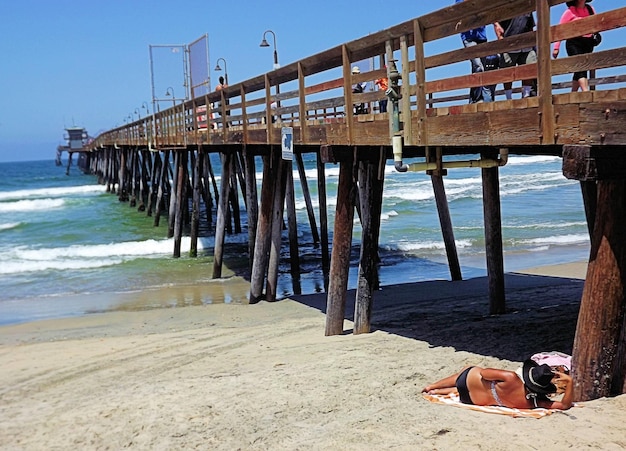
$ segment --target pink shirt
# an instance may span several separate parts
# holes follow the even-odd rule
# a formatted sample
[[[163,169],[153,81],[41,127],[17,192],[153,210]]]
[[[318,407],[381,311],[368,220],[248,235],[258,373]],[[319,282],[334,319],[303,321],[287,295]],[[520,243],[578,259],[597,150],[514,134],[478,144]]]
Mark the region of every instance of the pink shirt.
[[[572,6],[567,9],[566,10],[561,17],[559,24],[563,24],[569,22],[581,19],[590,16],[587,6],[589,6],[595,13],[595,9],[590,5],[586,4],[581,8],[577,8],[576,6]],[[561,41],[555,43],[554,49],[557,50],[560,48]],[[592,37],[591,33],[583,36],[586,37]]]

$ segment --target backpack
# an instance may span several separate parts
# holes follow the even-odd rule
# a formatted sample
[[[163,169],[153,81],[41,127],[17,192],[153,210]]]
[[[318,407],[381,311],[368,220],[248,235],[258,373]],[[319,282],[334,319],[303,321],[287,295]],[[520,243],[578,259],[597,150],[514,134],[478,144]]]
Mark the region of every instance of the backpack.
[[[600,32],[594,32],[592,36],[593,43],[594,47],[599,45],[601,43],[602,39]],[[585,5],[588,11],[590,16],[595,14],[595,13],[592,7],[588,4]]]

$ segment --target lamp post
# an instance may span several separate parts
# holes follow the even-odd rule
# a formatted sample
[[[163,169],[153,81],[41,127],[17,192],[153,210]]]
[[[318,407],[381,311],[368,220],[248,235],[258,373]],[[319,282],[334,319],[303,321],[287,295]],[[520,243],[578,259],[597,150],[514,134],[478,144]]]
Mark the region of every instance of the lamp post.
[[[136,113],[139,121],[141,118],[140,110],[137,108],[135,108],[134,113],[135,115]]]
[[[271,33],[273,37],[274,50],[273,57],[274,55],[274,60],[273,69],[275,70],[279,68],[280,66],[278,60],[278,56],[276,42],[276,37],[275,33],[271,30],[266,30],[263,35],[262,42],[261,40],[260,47],[268,47],[270,46],[266,39],[266,35],[267,33]]]
[[[228,79],[227,64],[225,59],[220,57],[220,58],[217,59],[217,63],[216,66],[214,70],[217,71],[221,71],[222,69],[219,64],[220,59],[222,62],[223,60],[224,68],[224,72],[225,84],[228,85]]]
[[[166,97],[171,95],[172,96],[173,106],[175,106],[175,102],[176,100],[174,92],[174,90],[172,87],[168,87],[165,94]]]
[[[150,112],[149,107],[147,103],[147,102],[143,101],[145,102],[142,102],[142,106],[141,107],[146,110],[146,115],[150,115]]]

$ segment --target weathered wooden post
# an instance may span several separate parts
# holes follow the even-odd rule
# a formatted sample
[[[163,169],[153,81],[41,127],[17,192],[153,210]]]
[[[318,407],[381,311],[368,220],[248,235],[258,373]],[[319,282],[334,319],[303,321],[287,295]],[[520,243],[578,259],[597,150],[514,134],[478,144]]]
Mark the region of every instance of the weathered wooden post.
[[[172,192],[170,194],[168,212],[168,232],[167,237],[170,238],[174,236],[174,224],[175,216],[177,209],[176,203],[178,198],[178,183],[175,183],[179,178],[179,173],[181,165],[180,163],[181,157],[181,152],[177,151],[174,154],[174,174],[173,179],[175,182],[172,187]]]
[[[341,154],[338,186],[332,250],[331,255],[329,285],[327,296],[327,304],[325,336],[338,335],[343,333],[348,280],[353,228],[355,191],[356,193],[354,153],[351,148]],[[333,157],[333,161],[337,160]]]
[[[484,213],[484,223],[486,262],[488,277],[490,309],[490,314],[501,314],[505,313],[505,295],[504,270],[502,240],[501,219],[501,211],[499,187],[499,169],[497,166],[489,168],[482,168],[483,207]],[[493,158],[496,156],[490,153],[486,157]]]
[[[324,279],[324,289],[328,290],[329,281],[330,261],[329,249],[328,226],[327,200],[326,191],[326,184],[325,165],[322,156],[322,152],[326,153],[324,149],[320,149],[316,155],[318,198],[320,221],[320,236],[321,252],[322,268]]]
[[[256,236],[257,224],[259,212],[256,173],[256,167],[253,153],[249,151],[244,144],[243,152],[246,189],[246,203],[248,222],[248,249],[249,253],[250,269],[252,268],[252,263],[254,259],[254,251]]]
[[[258,302],[262,299],[264,282],[268,264],[271,233],[274,182],[277,172],[278,161],[275,146],[270,146],[270,156],[263,156],[263,178],[262,182],[260,206],[255,243],[253,264],[252,262],[250,297],[249,302],[254,303]]]
[[[170,150],[165,150],[161,168],[159,174],[159,182],[157,192],[157,197],[155,203],[154,226],[158,228],[160,221],[160,217],[163,210],[163,205],[164,191],[166,187],[168,173],[168,169],[170,164]]]
[[[277,166],[277,174],[274,178],[273,199],[271,217],[269,259],[268,257],[265,297],[266,300],[272,302],[276,300],[277,296],[277,285],[282,233],[284,224],[283,217],[285,199],[287,172],[288,163],[292,163],[279,158]]]
[[[462,280],[462,275],[455,242],[453,229],[443,178],[447,171],[441,168],[441,148],[437,148],[437,156],[429,161],[438,161],[438,169],[428,172],[431,178],[440,224],[452,281]]]
[[[384,149],[380,148],[380,158],[376,160],[364,160],[359,163],[359,191],[361,202],[362,238],[354,312],[354,334],[369,333],[371,328],[371,314],[373,307],[373,294],[379,285],[377,268],[378,258],[378,248],[384,177]]]
[[[180,257],[181,253],[182,234],[184,218],[184,211],[187,207],[187,180],[188,176],[187,172],[188,160],[188,156],[187,151],[180,151],[178,172],[177,175],[176,206],[174,224],[174,250],[173,254],[174,258]]]
[[[215,236],[214,253],[213,278],[221,278],[223,258],[224,251],[223,251],[226,229],[226,222],[229,198],[230,182],[230,177],[233,165],[232,162],[233,156],[231,152],[226,152],[222,154],[222,169],[220,198],[218,206]]]
[[[200,176],[202,163],[201,150],[199,147],[196,157],[192,159],[193,163],[192,190],[192,206],[190,232],[190,249],[189,253],[191,257],[197,257],[198,249],[198,237],[200,214],[200,207],[201,189]],[[192,157],[195,151],[191,150]]]
[[[578,145],[564,146],[563,155],[563,173],[568,178],[586,182],[597,181],[597,207],[591,242],[591,252],[581,302],[573,350],[573,361],[574,399],[582,401],[626,393],[626,161],[621,148],[605,146],[600,148]]]
[[[300,264],[298,240],[297,225],[297,220],[295,202],[295,191],[292,166],[291,160],[284,163],[287,167],[286,172],[286,181],[285,202],[287,210],[288,233],[289,235],[290,263],[292,282],[294,294],[301,294],[300,273]]]
[[[295,157],[301,184],[303,197],[305,201],[308,216],[312,234],[313,240],[316,245],[320,241],[315,218],[314,211],[312,203],[305,170],[304,165],[303,158],[301,153],[295,153]]]

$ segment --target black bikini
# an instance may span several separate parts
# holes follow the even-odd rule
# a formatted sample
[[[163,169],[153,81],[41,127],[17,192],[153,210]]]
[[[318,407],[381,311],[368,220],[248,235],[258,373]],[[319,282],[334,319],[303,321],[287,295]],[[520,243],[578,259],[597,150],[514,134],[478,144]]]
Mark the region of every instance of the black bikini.
[[[457,378],[455,382],[459,395],[460,401],[465,404],[474,404],[470,397],[469,390],[467,386],[467,376],[469,372],[473,367],[469,367],[463,371]]]

